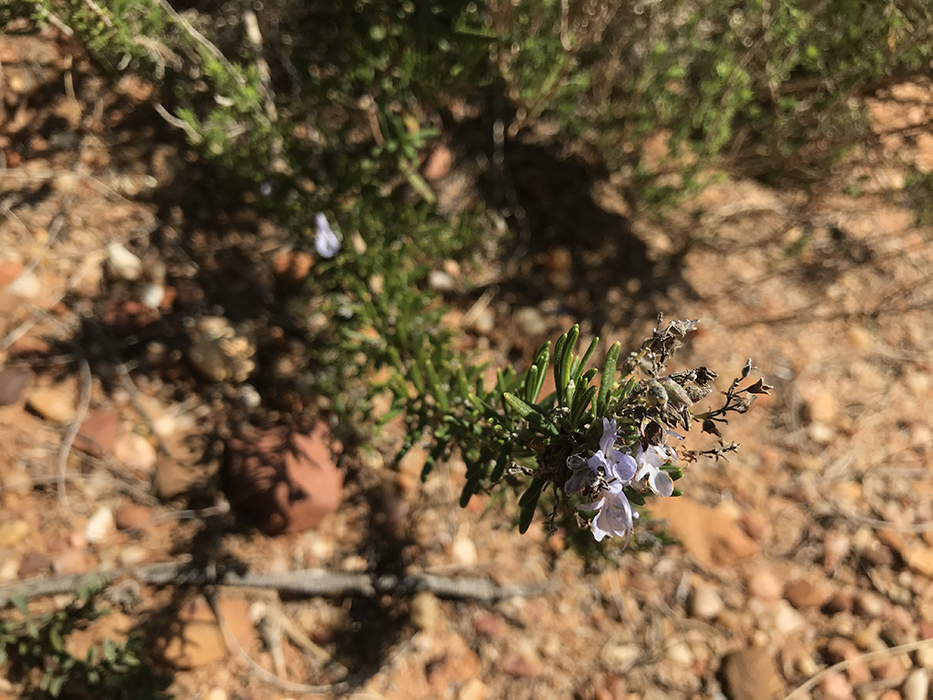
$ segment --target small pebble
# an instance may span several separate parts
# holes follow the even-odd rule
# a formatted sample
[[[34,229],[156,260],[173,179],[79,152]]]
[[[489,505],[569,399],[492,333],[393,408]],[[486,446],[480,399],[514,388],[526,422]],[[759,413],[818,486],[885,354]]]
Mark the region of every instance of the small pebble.
[[[128,469],[135,471],[147,472],[151,471],[156,462],[157,455],[155,449],[144,436],[134,433],[121,436],[117,439],[114,448],[114,456],[117,462]]]
[[[240,389],[240,397],[244,404],[249,408],[256,408],[260,406],[262,402],[262,398],[257,389],[250,384],[244,384]]]
[[[487,335],[493,331],[495,327],[495,314],[491,309],[487,307],[478,312],[472,322],[472,329],[477,333],[481,335]]]
[[[428,285],[433,289],[440,291],[453,291],[457,285],[456,280],[448,273],[442,270],[432,270],[428,275]]]
[[[885,600],[879,595],[869,591],[860,591],[855,597],[853,603],[853,608],[855,613],[863,617],[872,618],[876,618],[882,615],[886,606]]]
[[[684,667],[690,667],[695,661],[694,655],[690,648],[689,644],[683,641],[679,641],[669,645],[667,651],[667,658],[677,665]]]
[[[413,624],[419,629],[430,634],[437,627],[440,616],[440,604],[438,599],[432,594],[428,592],[420,592],[412,599],[411,608],[411,619]]]
[[[6,291],[13,295],[22,299],[33,300],[37,299],[42,292],[42,282],[36,273],[32,271],[27,271],[22,273],[10,284],[6,287]]]
[[[147,558],[149,554],[147,549],[139,545],[129,545],[121,549],[117,558],[121,565],[126,566],[134,566],[143,562]]]
[[[780,580],[769,570],[762,569],[752,573],[748,580],[748,592],[750,597],[765,601],[775,601],[781,598],[783,591],[783,586]]]
[[[22,520],[11,521],[0,525],[0,549],[5,549],[14,547],[29,533],[31,529],[28,523]]]
[[[27,396],[27,403],[29,408],[46,420],[55,423],[68,423],[74,420],[76,413],[73,394],[61,387],[41,387],[35,389]]]
[[[19,579],[31,578],[47,572],[51,564],[50,559],[45,555],[35,551],[29,551],[21,560],[17,575]]]
[[[718,593],[713,587],[706,584],[700,584],[695,589],[691,605],[691,615],[696,618],[706,620],[711,620],[717,617],[723,609],[724,605],[722,600]]]
[[[902,688],[904,700],[927,700],[929,692],[930,680],[927,669],[919,668],[913,670],[908,676],[904,683]]]
[[[116,277],[129,281],[134,281],[140,277],[142,270],[142,262],[140,258],[131,252],[118,242],[112,242],[107,245],[108,261],[110,269]]]
[[[89,519],[85,531],[88,542],[93,543],[99,543],[109,536],[115,529],[115,525],[113,513],[109,508],[101,507]]]
[[[828,569],[833,569],[839,565],[848,555],[851,550],[852,544],[850,539],[846,534],[835,531],[828,531],[824,537],[823,543],[824,549],[824,567]]]
[[[920,649],[916,652],[917,662],[925,669],[929,671],[933,669],[933,647],[925,647]]]
[[[20,398],[29,381],[30,375],[27,371],[15,369],[7,369],[0,371],[0,406],[10,405],[16,403]]]
[[[125,502],[119,506],[114,515],[114,522],[117,529],[121,531],[132,528],[138,528],[147,524],[151,518],[151,512],[149,508],[145,506],[129,502]]]
[[[826,602],[826,594],[823,586],[813,581],[806,579],[799,579],[792,582],[785,587],[784,594],[785,599],[798,609],[813,608],[819,608]]]
[[[159,309],[165,297],[165,289],[163,285],[157,284],[148,284],[143,289],[140,296],[140,300],[148,307],[155,310]]]
[[[452,557],[457,563],[466,566],[471,566],[475,564],[478,558],[477,550],[473,541],[466,537],[460,536],[455,539],[452,548]]]
[[[479,678],[473,678],[466,682],[461,688],[457,696],[457,700],[486,700],[487,694],[487,689],[484,683]]]
[[[71,574],[82,574],[88,570],[87,556],[82,548],[72,547],[59,554],[52,563],[52,569],[55,573],[60,575]]]
[[[777,602],[777,609],[775,615],[775,625],[778,631],[784,634],[788,634],[802,628],[805,624],[804,617],[785,600],[781,600]]]
[[[453,159],[452,153],[446,145],[440,144],[432,151],[428,157],[424,167],[424,178],[430,182],[441,178],[448,173],[451,167]]]
[[[846,677],[840,673],[831,673],[822,678],[819,684],[819,688],[827,700],[849,700],[854,697],[852,687]]]
[[[623,675],[631,669],[642,653],[642,649],[636,644],[631,643],[627,644],[607,644],[603,649],[600,655],[600,659],[603,664],[610,672]]]

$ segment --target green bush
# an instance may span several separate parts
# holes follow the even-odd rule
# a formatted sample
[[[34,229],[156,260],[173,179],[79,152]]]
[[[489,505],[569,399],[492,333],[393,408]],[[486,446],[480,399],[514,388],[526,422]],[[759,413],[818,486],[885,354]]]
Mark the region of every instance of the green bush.
[[[101,587],[91,582],[84,586],[73,601],[58,611],[37,616],[32,615],[21,595],[12,600],[21,615],[20,619],[0,620],[0,666],[6,665],[8,678],[23,680],[27,695],[36,697],[97,698],[156,700],[169,697],[161,692],[168,686],[168,680],[154,672],[143,650],[141,637],[133,636],[119,643],[106,638],[101,644],[91,646],[83,659],[73,656],[65,646],[70,634],[108,613],[94,604]]]

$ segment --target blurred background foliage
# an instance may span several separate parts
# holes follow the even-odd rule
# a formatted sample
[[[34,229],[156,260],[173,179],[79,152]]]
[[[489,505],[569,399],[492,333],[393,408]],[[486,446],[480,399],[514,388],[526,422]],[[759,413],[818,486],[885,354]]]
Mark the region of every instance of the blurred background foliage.
[[[886,84],[930,69],[933,52],[933,6],[926,0],[892,0],[866,3],[855,0],[476,0],[359,0],[343,3],[296,0],[16,0],[1,10],[3,23],[26,16],[70,32],[114,79],[133,71],[159,86],[160,113],[218,167],[230,192],[252,192],[256,206],[275,216],[301,239],[311,235],[314,212],[323,211],[343,236],[344,254],[317,267],[305,293],[319,322],[309,324],[309,341],[318,369],[314,382],[333,399],[333,410],[360,429],[371,423],[368,398],[387,387],[395,396],[392,411],[407,414],[410,444],[431,434],[436,457],[457,446],[468,454],[487,453],[471,426],[479,410],[468,392],[489,403],[523,380],[520,371],[486,396],[475,380],[479,369],[457,353],[441,320],[446,308],[424,279],[444,260],[494,256],[511,235],[503,215],[479,204],[443,213],[421,171],[432,146],[470,119],[488,130],[495,163],[508,145],[531,137],[585,152],[592,165],[618,179],[633,210],[647,216],[701,185],[704,173],[724,170],[752,177],[810,182],[821,179],[836,160],[869,135],[860,97]]]

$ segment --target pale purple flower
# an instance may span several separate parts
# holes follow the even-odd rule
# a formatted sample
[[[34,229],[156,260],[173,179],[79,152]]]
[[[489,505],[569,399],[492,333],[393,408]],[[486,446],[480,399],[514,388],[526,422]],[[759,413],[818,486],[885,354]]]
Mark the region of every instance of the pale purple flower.
[[[324,258],[332,258],[338,253],[341,247],[340,241],[332,229],[326,217],[323,213],[317,213],[315,218],[316,226],[316,230],[315,247],[319,255]]]
[[[670,497],[673,492],[673,482],[670,475],[661,468],[665,463],[677,460],[676,452],[668,446],[650,446],[646,449],[640,445],[634,459],[637,465],[638,469],[634,477],[634,481],[639,481],[647,476],[649,488],[655,493],[663,497]]]
[[[607,480],[616,480],[626,485],[633,479],[636,469],[636,462],[631,456],[622,452],[615,447],[615,443],[618,437],[616,420],[603,418],[603,433],[600,440],[600,449],[587,461],[587,465],[594,469],[603,468]]]
[[[590,524],[591,530],[595,539],[599,542],[607,536],[617,536],[624,537],[623,547],[627,546],[634,524],[633,520],[639,516],[633,510],[623,491],[623,484],[613,483],[603,491],[601,496],[594,502],[578,506],[578,510],[589,511],[598,511]]]
[[[597,492],[596,501],[578,506],[579,511],[598,511],[590,524],[595,540],[600,541],[607,536],[623,536],[627,545],[633,526],[633,521],[637,516],[624,493],[624,489],[633,479],[637,466],[635,458],[618,450],[614,445],[618,436],[616,421],[604,418],[599,450],[588,459],[565,483],[565,492],[570,495],[588,490]]]

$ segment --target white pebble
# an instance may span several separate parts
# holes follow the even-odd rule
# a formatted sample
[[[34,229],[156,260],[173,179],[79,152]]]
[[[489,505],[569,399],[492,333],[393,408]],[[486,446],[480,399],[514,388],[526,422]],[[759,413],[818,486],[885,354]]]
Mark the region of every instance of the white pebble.
[[[449,274],[442,270],[431,270],[428,275],[428,285],[433,289],[440,291],[453,291],[456,287],[456,280]]]
[[[150,308],[156,310],[160,307],[165,296],[165,287],[159,284],[148,284],[143,289],[141,295],[141,301]]]
[[[775,614],[775,625],[778,631],[784,634],[787,634],[799,629],[805,624],[805,618],[785,600],[780,600],[775,604],[777,607]]]
[[[127,281],[134,281],[140,277],[142,270],[142,262],[140,258],[128,250],[121,244],[117,242],[112,242],[107,245],[108,260],[110,268],[115,275]]]
[[[710,620],[715,618],[723,609],[723,602],[717,591],[712,587],[705,584],[701,584],[695,589],[691,607],[691,612],[692,616],[699,619]]]
[[[904,700],[926,700],[928,697],[930,682],[929,675],[926,669],[920,668],[911,672],[905,681],[902,689],[903,691]]]
[[[476,563],[478,556],[477,550],[473,541],[468,538],[460,536],[454,542],[452,548],[452,554],[455,561],[460,565],[470,566]]]
[[[115,529],[114,517],[110,509],[102,506],[89,520],[86,527],[85,534],[89,543],[98,543],[102,541],[112,533]]]
[[[14,281],[7,286],[7,291],[13,295],[25,299],[36,299],[42,293],[42,283],[38,276],[32,271],[27,271],[21,273]]]

